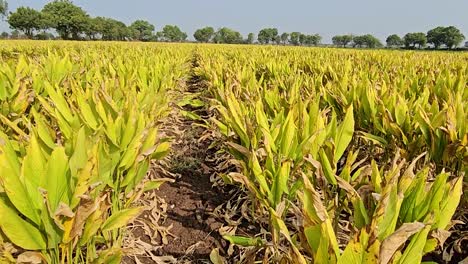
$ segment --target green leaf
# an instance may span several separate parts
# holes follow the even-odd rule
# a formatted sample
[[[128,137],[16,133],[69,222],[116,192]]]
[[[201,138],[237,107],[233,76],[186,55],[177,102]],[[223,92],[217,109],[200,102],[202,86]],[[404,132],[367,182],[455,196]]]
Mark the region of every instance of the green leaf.
[[[276,209],[276,207],[281,201],[282,196],[284,193],[288,193],[288,188],[287,184],[289,176],[291,164],[291,162],[287,161],[283,163],[278,173],[275,176],[273,184],[271,190],[271,194],[273,195],[273,199],[270,199],[274,202],[271,206]]]
[[[463,193],[463,177],[459,177],[454,179],[452,183],[448,193],[445,197],[441,202],[440,207],[440,211],[436,218],[436,228],[446,229],[460,202],[461,196]]]
[[[413,236],[411,240],[409,245],[408,245],[400,259],[399,258],[398,264],[419,264],[421,261],[425,245],[426,245],[427,236],[431,228],[429,224],[422,230]]]
[[[166,178],[159,178],[159,179],[148,181],[144,183],[143,191],[145,192],[156,189],[160,189],[158,188],[163,184],[167,182],[174,182],[174,179]]]
[[[52,213],[54,212],[61,201],[67,204],[69,204],[67,196],[70,190],[68,184],[69,180],[69,176],[67,175],[68,169],[68,158],[65,153],[65,149],[62,147],[58,147],[53,151],[49,160],[47,169],[45,186],[42,187],[47,191]]]
[[[263,241],[259,238],[254,238],[239,236],[234,236],[226,235],[222,237],[227,240],[231,243],[237,245],[245,247],[256,246],[261,246],[263,245]]]
[[[20,165],[16,153],[13,148],[11,143],[5,135],[0,132],[0,182],[10,201],[18,211],[28,218],[36,224],[40,224],[40,218],[34,205],[25,186],[22,183],[20,176]]]
[[[424,228],[425,226],[423,223],[415,222],[413,223],[405,223],[397,230],[392,234],[385,239],[382,243],[380,251],[380,263],[385,264],[389,263],[395,253],[402,245],[406,243],[407,239]]]
[[[319,160],[322,166],[323,171],[324,175],[328,182],[328,183],[332,184],[336,186],[337,185],[337,181],[335,175],[335,171],[333,170],[328,157],[324,150],[322,149],[320,149],[319,154]]]
[[[120,228],[126,226],[129,222],[140,214],[144,209],[144,207],[136,207],[138,208],[125,209],[118,212],[114,213],[106,220],[102,226],[102,231],[109,231]]]
[[[335,147],[334,163],[336,164],[344,153],[346,149],[350,143],[352,139],[354,131],[354,120],[353,107],[352,105],[347,109],[345,117],[343,121],[338,128],[335,138],[335,143],[336,149]]]
[[[71,176],[76,177],[79,170],[83,168],[86,164],[88,160],[87,151],[88,147],[87,146],[85,129],[83,126],[78,132],[76,139],[74,150],[74,151],[70,159],[70,166]]]
[[[164,142],[160,144],[159,144],[152,155],[152,158],[157,159],[161,159],[167,155],[170,151],[171,144],[168,142]]]
[[[5,201],[6,197],[2,196],[4,197],[0,197],[0,227],[7,237],[16,245],[24,249],[29,250],[41,250],[46,249],[46,242],[43,236],[39,230],[34,226],[30,223],[19,216],[18,212],[9,206]]]

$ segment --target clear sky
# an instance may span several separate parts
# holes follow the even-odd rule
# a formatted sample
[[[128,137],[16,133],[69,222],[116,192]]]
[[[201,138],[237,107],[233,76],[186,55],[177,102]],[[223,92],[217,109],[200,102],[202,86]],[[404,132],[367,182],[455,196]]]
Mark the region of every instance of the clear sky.
[[[266,27],[277,27],[280,32],[286,32],[299,31],[305,33],[320,33],[324,38],[324,42],[329,42],[332,35],[349,33],[358,34],[371,33],[383,40],[390,34],[395,33],[402,35],[408,32],[426,32],[433,27],[453,25],[457,27],[468,37],[468,0],[320,0],[290,0],[286,1],[276,0],[239,0],[235,1],[217,0],[117,0],[75,0],[74,3],[82,7],[92,16],[106,16],[120,20],[128,24],[137,19],[145,19],[151,22],[159,31],[165,24],[175,24],[188,34],[191,39],[194,31],[198,28],[206,26],[220,27],[225,26],[238,30],[245,35],[251,32],[257,34],[260,29]],[[10,12],[20,6],[28,6],[39,9],[49,1],[43,0],[8,0]],[[0,22],[0,31],[8,30],[8,26],[6,22]]]

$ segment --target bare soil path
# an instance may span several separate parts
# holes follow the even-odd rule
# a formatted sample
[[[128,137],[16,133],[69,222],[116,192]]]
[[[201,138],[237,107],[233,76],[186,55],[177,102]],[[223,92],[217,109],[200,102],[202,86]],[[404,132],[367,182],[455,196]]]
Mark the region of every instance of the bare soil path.
[[[219,187],[214,187],[211,181],[215,176],[215,167],[220,163],[216,158],[217,147],[211,147],[214,139],[210,131],[205,128],[201,122],[182,114],[192,112],[203,118],[208,118],[205,106],[194,107],[190,105],[180,106],[175,102],[170,106],[174,108],[167,119],[161,126],[162,133],[170,138],[172,143],[171,152],[165,160],[155,165],[148,178],[171,178],[175,181],[165,183],[157,190],[142,197],[140,203],[148,208],[133,224],[129,229],[129,236],[126,240],[126,246],[130,252],[123,262],[128,263],[210,263],[209,258],[211,251],[215,248],[219,248],[221,253],[227,250],[228,245],[219,233],[219,229],[226,224],[214,211],[228,201],[233,190]],[[180,89],[174,97],[181,100],[185,98],[196,98],[199,92],[205,88],[197,76],[190,76],[187,81],[182,81]]]

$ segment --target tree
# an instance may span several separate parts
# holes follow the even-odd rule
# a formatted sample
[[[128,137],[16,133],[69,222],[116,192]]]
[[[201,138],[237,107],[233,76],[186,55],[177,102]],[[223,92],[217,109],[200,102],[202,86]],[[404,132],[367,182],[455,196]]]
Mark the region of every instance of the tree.
[[[311,36],[310,35],[311,40],[311,44],[315,46],[317,46],[321,43],[322,39],[322,36],[318,35],[320,34],[315,34]]]
[[[450,49],[457,46],[462,42],[465,37],[460,31],[460,30],[453,26],[445,27],[440,27],[440,26],[435,28],[428,31],[427,34],[427,42],[433,44],[436,49],[443,45]]]
[[[461,33],[459,29],[453,26],[449,26],[449,27],[444,28],[444,37],[443,42],[447,47],[447,48],[451,49],[459,45],[465,38],[465,36]]]
[[[95,18],[89,18],[87,24],[86,28],[85,28],[84,32],[88,37],[91,40],[96,40],[101,32],[103,23],[102,22],[102,17],[97,17]]]
[[[435,49],[438,49],[443,43],[444,45],[444,40],[445,36],[444,27],[437,27],[433,29],[432,29],[427,32],[427,42],[433,44]]]
[[[286,45],[288,41],[289,37],[289,34],[285,32],[281,34],[281,40],[284,45]]]
[[[255,36],[254,33],[249,33],[246,40],[246,44],[252,44],[254,41]]]
[[[388,47],[399,47],[403,45],[404,43],[402,39],[397,35],[395,34],[391,34],[393,35],[388,36],[386,40],[386,43]]]
[[[194,34],[194,38],[199,42],[203,42],[207,43],[211,41],[213,37],[215,32],[213,28],[214,27],[207,27],[200,29],[196,30]]]
[[[290,34],[290,38],[289,42],[293,45],[297,45],[296,46],[300,44],[300,36],[303,35],[299,32],[293,32]]]
[[[275,28],[266,28],[259,31],[257,40],[258,38],[259,43],[264,44],[268,44],[271,42],[276,42],[278,35],[278,30]]]
[[[101,17],[97,17],[92,19],[93,26],[92,24],[89,31],[90,39],[97,39],[99,34],[102,40],[119,40],[121,41],[131,37],[131,33],[129,28],[123,22],[110,18]]]
[[[332,41],[334,45],[339,46],[346,47],[346,45],[347,45],[353,41],[353,36],[351,35],[337,35],[332,38]]]
[[[8,39],[9,38],[9,34],[6,32],[2,32],[0,36],[2,40],[3,39]]]
[[[42,40],[50,40],[55,38],[55,37],[52,33],[46,32],[40,32],[42,33],[38,33],[35,37],[35,39]]]
[[[365,34],[367,35],[355,36],[353,38],[353,47],[361,47],[374,48],[381,47],[383,46],[379,39],[378,39],[374,36],[370,34]]]
[[[353,36],[353,46],[354,48],[359,47],[359,48],[364,46],[366,42],[365,37],[363,36]]]
[[[10,33],[12,34],[10,35],[12,39],[19,39],[20,37],[20,32],[18,30],[14,30]]]
[[[233,30],[226,27],[223,27],[216,32],[214,38],[214,42],[217,43],[225,43],[229,44],[242,43],[243,39],[242,40],[242,35],[238,32]]]
[[[275,39],[275,43],[278,45],[280,45],[282,43],[281,36],[277,35]]]
[[[421,32],[417,32],[419,33],[409,33],[405,35],[403,39],[405,44],[406,49],[407,48],[411,48],[409,47],[415,48],[417,44],[419,48],[421,48],[425,46],[427,42],[427,39],[425,34]]]
[[[299,37],[299,41],[301,45],[305,45],[306,44],[307,36],[304,34],[300,34]]]
[[[0,18],[2,18],[6,16],[7,16],[8,10],[8,3],[4,0],[0,0]]]
[[[129,27],[133,34],[133,37],[141,41],[149,41],[152,37],[154,29],[155,31],[155,26],[148,22],[149,21],[139,20],[134,21]]]
[[[75,5],[69,0],[56,0],[45,5],[42,11],[46,18],[46,27],[55,29],[62,39],[79,39],[81,33],[85,31],[88,25],[89,16],[83,9]]]
[[[166,25],[161,32],[162,32],[162,36],[164,41],[174,42],[178,42],[185,41],[187,37],[187,34],[181,31],[179,27],[174,25]]]
[[[34,35],[34,31],[39,30],[44,28],[44,20],[42,14],[38,11],[28,7],[19,7],[16,11],[11,13],[8,18],[8,23],[10,24],[10,28],[18,30],[23,32],[27,37],[31,39]]]
[[[306,45],[310,46],[311,45],[316,46],[320,43],[322,38],[321,36],[317,34],[311,35],[305,35],[301,34],[300,39],[300,41],[302,45]],[[302,35],[302,39],[301,37]]]

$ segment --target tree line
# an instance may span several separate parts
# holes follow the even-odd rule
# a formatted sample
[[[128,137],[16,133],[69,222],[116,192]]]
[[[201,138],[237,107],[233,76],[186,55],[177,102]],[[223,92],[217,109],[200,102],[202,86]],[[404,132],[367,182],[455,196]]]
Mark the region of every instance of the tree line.
[[[53,39],[57,38],[49,30],[53,30],[58,34],[58,38],[66,40],[80,40],[155,41],[182,42],[187,41],[187,34],[175,25],[167,25],[157,32],[155,26],[146,20],[137,20],[129,25],[112,18],[102,17],[92,17],[80,7],[75,5],[69,0],[56,0],[45,5],[40,11],[29,7],[19,7],[13,12],[7,13],[8,5],[5,0],[0,0],[0,17],[5,17],[13,31],[10,35],[4,31],[0,36],[2,38],[20,38],[22,33],[28,39]],[[280,34],[277,28],[264,28],[256,35],[250,32],[245,39],[238,31],[225,27],[220,28],[216,30],[212,27],[205,27],[195,31],[194,35],[195,41],[207,43],[250,44],[256,43],[267,44],[306,46],[317,46],[321,44],[322,38],[319,34],[310,35],[299,32],[284,33]],[[386,39],[386,47],[397,48],[405,47],[410,49],[423,48],[429,43],[435,48],[445,47],[451,49],[460,45],[465,37],[457,28],[451,26],[447,27],[438,27],[430,30],[427,34],[420,32],[407,34],[402,38],[394,33]],[[369,48],[379,48],[384,46],[379,39],[370,34],[356,36],[350,34],[333,36],[332,41],[333,45],[340,47]]]

